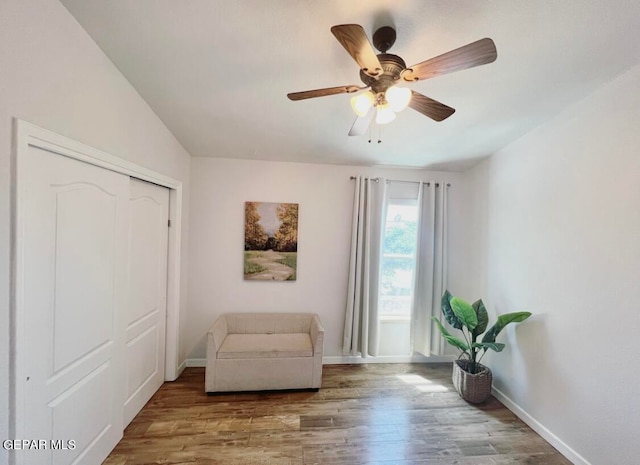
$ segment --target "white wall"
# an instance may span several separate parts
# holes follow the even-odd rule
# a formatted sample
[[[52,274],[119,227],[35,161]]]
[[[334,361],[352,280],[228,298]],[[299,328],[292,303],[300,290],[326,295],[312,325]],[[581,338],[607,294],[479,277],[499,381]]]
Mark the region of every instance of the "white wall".
[[[360,167],[221,159],[193,158],[191,178],[190,268],[189,273],[189,312],[186,333],[188,346],[187,357],[195,359],[204,358],[205,333],[218,315],[224,312],[243,311],[306,311],[319,313],[325,327],[325,356],[341,356],[350,241],[351,215],[354,183],[349,176],[361,174],[406,180],[437,179],[451,182],[451,255],[450,282],[453,287],[469,289],[469,275],[458,265],[469,258],[460,256],[468,252],[465,242],[470,194],[462,175],[454,173],[430,173],[418,170],[378,169]],[[243,280],[244,201],[287,202],[300,203],[297,282],[259,282]]]
[[[19,118],[95,147],[112,154],[182,181],[185,187],[183,233],[183,287],[186,287],[186,250],[188,214],[189,170],[190,157],[137,93],[61,4],[56,0],[3,0],[0,4],[0,439],[8,438],[9,410],[10,319],[9,315],[10,263],[12,135],[12,119]],[[6,451],[0,447],[0,463],[7,463]],[[183,294],[183,308],[186,297],[186,290]]]
[[[506,333],[507,350],[487,361],[495,372],[494,383],[507,401],[577,463],[629,465],[638,464],[640,420],[638,342],[640,284],[640,66],[633,68],[575,106],[499,152],[468,175],[477,182],[478,212],[485,212],[485,229],[479,236],[485,240],[486,260],[486,294],[488,307],[499,313],[517,310],[531,310],[535,317]]]

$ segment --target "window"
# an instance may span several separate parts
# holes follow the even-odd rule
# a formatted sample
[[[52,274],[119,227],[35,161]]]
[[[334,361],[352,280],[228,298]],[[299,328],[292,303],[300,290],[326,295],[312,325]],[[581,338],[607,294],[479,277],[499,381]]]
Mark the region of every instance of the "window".
[[[409,320],[411,316],[411,311],[414,289],[414,280],[416,257],[418,214],[417,200],[409,199],[390,199],[387,208],[382,248],[379,306],[379,313],[381,320]]]

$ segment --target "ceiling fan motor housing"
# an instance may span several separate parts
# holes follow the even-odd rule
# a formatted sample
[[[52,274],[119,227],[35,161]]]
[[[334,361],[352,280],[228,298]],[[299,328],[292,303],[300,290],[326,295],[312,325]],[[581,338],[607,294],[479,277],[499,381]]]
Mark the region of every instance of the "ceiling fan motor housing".
[[[393,54],[382,53],[377,56],[382,66],[383,72],[377,79],[368,75],[361,70],[360,73],[360,78],[365,85],[370,86],[372,91],[376,94],[383,93],[390,87],[396,84],[400,77],[400,73],[406,68],[406,64],[402,58]]]

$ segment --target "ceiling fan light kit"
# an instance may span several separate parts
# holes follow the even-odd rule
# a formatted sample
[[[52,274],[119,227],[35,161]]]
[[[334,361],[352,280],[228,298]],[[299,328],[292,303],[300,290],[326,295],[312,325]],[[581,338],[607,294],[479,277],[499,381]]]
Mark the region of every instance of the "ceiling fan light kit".
[[[375,103],[375,97],[372,92],[367,90],[365,92],[358,94],[351,98],[350,102],[353,110],[358,116],[362,117],[366,115],[370,109]]]
[[[409,88],[394,86],[387,88],[385,93],[385,97],[391,108],[396,113],[401,111],[406,108],[409,104],[412,96],[411,91]]]
[[[388,103],[377,105],[376,123],[381,125],[386,124],[392,121],[396,118],[396,114],[391,108]]]
[[[371,90],[367,90],[352,97],[350,101],[353,111],[360,117],[364,117],[372,107],[376,107],[378,115],[381,112],[387,115],[376,118],[376,124],[385,124],[396,118],[388,116],[388,112],[398,113],[404,109],[409,105],[412,96],[411,89],[394,86],[387,89],[385,93],[374,94]]]
[[[381,53],[376,54],[362,27],[356,24],[334,25],[330,31],[360,67],[360,78],[365,86],[351,85],[297,92],[287,94],[290,100],[299,100],[343,93],[354,93],[360,90],[367,89],[351,98],[351,106],[358,116],[348,135],[360,135],[367,131],[375,108],[375,120],[377,124],[386,124],[396,119],[396,114],[408,106],[414,110],[436,121],[442,121],[454,113],[455,109],[407,88],[397,86],[398,81],[409,83],[493,62],[498,57],[494,42],[490,38],[485,38],[409,67],[400,56],[386,53],[396,40],[396,30],[387,26],[377,29],[373,36],[373,44]]]

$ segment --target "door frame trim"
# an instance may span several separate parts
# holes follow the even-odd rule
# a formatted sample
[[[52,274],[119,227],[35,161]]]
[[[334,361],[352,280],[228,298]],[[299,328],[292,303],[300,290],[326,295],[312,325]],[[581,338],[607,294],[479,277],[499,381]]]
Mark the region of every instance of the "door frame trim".
[[[170,189],[169,216],[171,223],[168,234],[167,295],[165,350],[165,381],[174,381],[179,375],[183,364],[179,364],[179,334],[181,289],[181,237],[183,190],[182,182],[95,148],[16,118],[14,122],[14,170],[13,174],[14,200],[12,207],[13,224],[10,319],[11,337],[10,376],[10,435],[15,438],[23,438],[24,424],[25,381],[24,364],[24,321],[24,244],[23,203],[25,183],[25,175],[22,161],[27,154],[30,147],[35,147],[132,177],[153,183]],[[15,463],[20,463],[19,457],[15,457]]]

